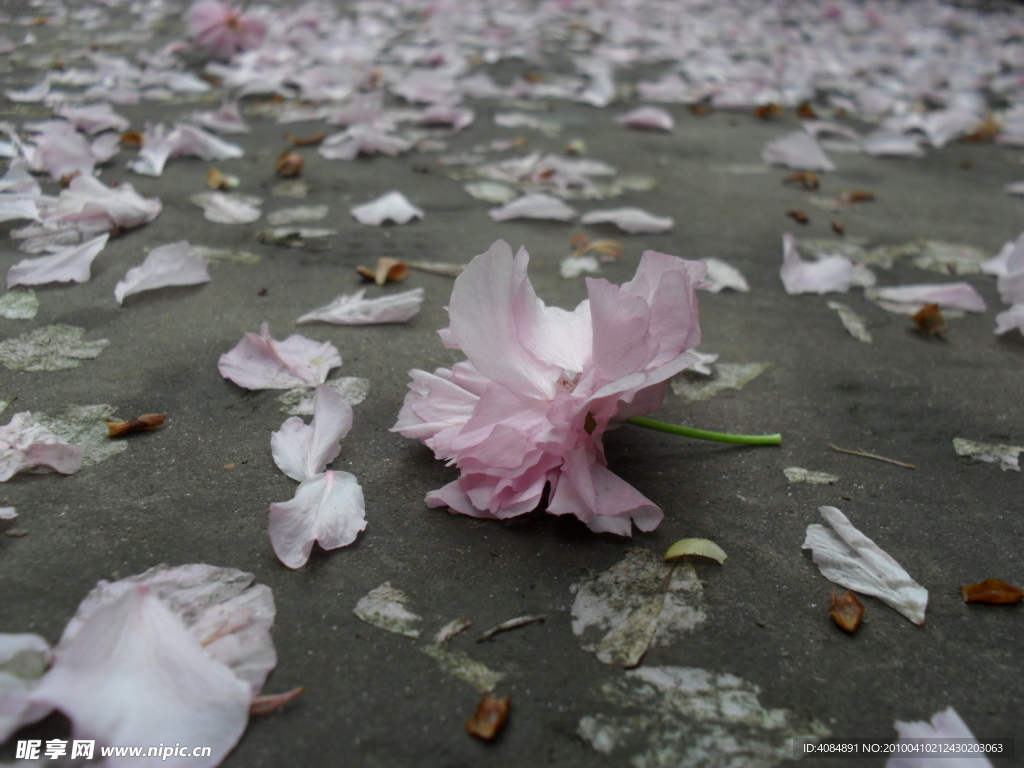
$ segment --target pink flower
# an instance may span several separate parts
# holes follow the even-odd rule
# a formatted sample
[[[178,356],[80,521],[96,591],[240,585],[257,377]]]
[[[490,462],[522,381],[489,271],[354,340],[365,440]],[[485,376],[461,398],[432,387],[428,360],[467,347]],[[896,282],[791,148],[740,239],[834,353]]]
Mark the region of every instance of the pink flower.
[[[413,369],[410,389],[393,431],[423,441],[438,457],[460,468],[461,478],[426,496],[428,507],[446,506],[472,517],[506,519],[536,509],[547,486],[551,485],[547,512],[574,515],[595,531],[631,535],[631,521],[644,531],[654,530],[663,517],[661,509],[607,469],[602,442],[605,431],[628,418],[654,411],[662,400],[667,379],[699,360],[691,351],[701,341],[695,288],[707,272],[704,264],[646,250],[633,280],[619,287],[599,279],[587,279],[589,298],[571,312],[543,304],[527,278],[528,255],[523,248],[513,260],[510,245],[499,240],[486,253],[476,257],[455,283],[449,308],[450,327],[439,332],[446,347],[461,349],[470,359],[432,374]]]
[[[216,0],[200,0],[189,9],[187,20],[187,32],[198,47],[205,49],[211,58],[227,61],[235,52],[253,49],[261,43],[266,33],[266,28],[261,20],[241,14],[239,10]]]

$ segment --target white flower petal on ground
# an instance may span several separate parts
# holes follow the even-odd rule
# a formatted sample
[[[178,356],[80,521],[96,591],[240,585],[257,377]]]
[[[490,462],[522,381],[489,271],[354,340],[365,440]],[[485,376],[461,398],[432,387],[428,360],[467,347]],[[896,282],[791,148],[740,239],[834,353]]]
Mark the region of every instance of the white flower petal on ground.
[[[869,289],[865,291],[865,296],[890,311],[912,315],[928,304],[937,304],[943,309],[983,313],[987,309],[984,300],[973,286],[965,282],[940,284],[920,284]]]
[[[643,106],[617,117],[615,122],[630,128],[656,130],[670,132],[674,129],[675,121],[671,114],[662,108],[650,106]]]
[[[325,385],[319,385],[315,391],[314,415],[311,423],[307,426],[300,417],[288,418],[271,438],[272,457],[279,469],[292,479],[302,482],[324,471],[340,452],[340,440],[346,436],[351,428],[353,420],[352,408],[340,393]]]
[[[147,256],[142,264],[129,270],[124,279],[118,282],[114,291],[116,300],[119,305],[123,303],[124,298],[130,295],[169,286],[183,286],[203,283],[211,281],[204,256],[190,253],[189,241],[180,242],[156,247]]]
[[[1024,335],[1024,303],[1014,305],[1008,310],[996,315],[996,324],[995,334],[1002,335],[1015,329],[1019,330],[1022,335]]]
[[[263,201],[257,197],[216,192],[206,192],[192,195],[190,201],[202,208],[206,219],[213,222],[228,224],[244,224],[254,222],[260,218],[262,212],[258,207]]]
[[[0,507],[0,520],[10,520],[16,518],[18,514],[15,507]]]
[[[492,220],[498,222],[519,218],[566,221],[575,217],[578,212],[558,198],[542,193],[524,195],[498,208],[491,209],[488,213]]]
[[[925,156],[925,152],[921,147],[922,137],[918,136],[880,130],[867,135],[862,141],[862,148],[866,154],[878,157],[908,157],[919,158]]]
[[[813,561],[828,580],[857,592],[877,597],[918,625],[924,623],[928,594],[927,590],[916,583],[896,561],[852,525],[838,508],[823,505],[819,510],[833,530],[818,524],[809,524],[802,548],[812,550]]]
[[[247,331],[236,347],[221,356],[218,362],[218,369],[222,376],[247,389],[289,389],[314,387],[324,382],[330,370],[341,365],[342,361],[337,349],[328,342],[317,342],[296,334],[283,341],[276,341],[270,337],[269,324],[264,322],[259,335]]]
[[[930,754],[920,755],[915,753],[920,744],[919,739],[954,739],[960,741],[966,740],[971,745],[978,745],[977,739],[955,710],[951,706],[933,715],[930,722],[918,721],[912,722],[894,721],[894,727],[899,734],[900,742],[910,742],[912,751],[895,753],[886,761],[885,768],[992,768],[992,763],[981,752],[971,753],[969,744],[963,753],[949,756]]]
[[[0,194],[0,222],[23,219],[37,220],[41,217],[36,197],[17,194]]]
[[[1004,193],[1016,196],[1024,196],[1024,181],[1018,181],[1005,184],[1003,188]]]
[[[639,208],[631,207],[624,207],[615,209],[599,209],[589,211],[582,216],[581,221],[582,225],[589,225],[609,223],[630,234],[641,233],[659,233],[671,230],[674,225],[674,220],[670,217],[659,217]]]
[[[851,336],[864,343],[872,343],[872,338],[869,331],[867,330],[865,318],[855,312],[847,305],[840,302],[830,301],[826,305],[837,312],[845,329],[849,332]]]
[[[564,259],[560,262],[560,273],[563,278],[570,279],[576,278],[583,274],[596,274],[601,272],[597,258],[593,256],[581,256],[577,257],[571,256]]]
[[[982,273],[998,277],[1009,272],[1010,259],[1017,253],[1024,254],[1024,233],[1014,241],[1007,241],[996,255],[989,259],[982,262],[979,266]],[[1016,257],[1013,262],[1016,263]]]
[[[223,135],[236,134],[246,134],[250,132],[249,126],[245,123],[238,106],[237,102],[228,102],[215,111],[199,111],[193,112],[190,118],[192,122],[204,128]]]
[[[0,428],[0,482],[4,482],[20,471],[48,468],[62,474],[72,474],[82,467],[83,455],[80,449],[62,440],[45,427],[37,422],[31,412],[26,411],[14,415],[8,424]]]
[[[58,106],[53,110],[56,115],[69,121],[77,128],[91,135],[110,130],[122,132],[128,129],[130,125],[130,120],[123,116],[114,112],[111,104],[103,102],[94,104],[77,106],[67,104]]]
[[[698,284],[696,288],[716,293],[728,288],[740,292],[749,292],[750,288],[745,278],[739,270],[722,260],[712,257],[701,259],[707,266],[707,274],[702,284]]]
[[[318,153],[326,159],[352,161],[361,153],[369,155],[380,153],[393,157],[410,150],[414,144],[404,137],[391,133],[387,127],[358,123],[349,126],[346,130],[327,137],[323,140],[318,148]]]
[[[399,224],[405,224],[413,218],[423,219],[425,211],[413,205],[401,192],[392,191],[370,202],[351,208],[351,215],[363,225],[379,226],[384,222],[389,220]]]
[[[294,498],[288,502],[271,504],[268,526],[270,538],[275,552],[283,564],[292,569],[301,568],[308,560],[315,541],[325,550],[336,549],[352,543],[366,526],[364,500],[362,490],[354,476],[346,472],[328,470],[304,480],[298,487]]]
[[[34,634],[0,634],[0,743],[6,741],[15,731],[44,717],[52,710],[50,706],[34,704],[29,697],[45,670],[50,647],[46,639]]]
[[[129,163],[129,168],[139,174],[157,177],[161,175],[167,160],[182,156],[194,156],[206,161],[232,159],[244,156],[244,150],[239,146],[226,141],[196,126],[185,123],[179,123],[169,130],[162,124],[147,129],[142,148],[139,152],[137,159]]]
[[[54,664],[31,695],[33,701],[59,709],[72,720],[75,733],[94,738],[103,745],[178,743],[211,746],[212,756],[198,760],[192,756],[144,761],[138,765],[190,766],[194,768],[212,768],[220,763],[237,742],[246,727],[252,694],[249,686],[223,664],[210,658],[200,643],[148,586],[136,586],[113,602],[99,608],[84,621],[73,638],[58,651]]]
[[[854,283],[855,277],[855,269],[853,263],[847,258],[837,255],[827,256],[815,262],[806,262],[801,259],[791,234],[786,232],[783,236],[783,264],[780,271],[780,276],[787,293],[791,295],[806,293],[822,294],[836,292],[847,292]]]
[[[90,279],[92,262],[105,246],[110,236],[106,233],[83,244],[68,248],[49,256],[22,260],[9,269],[7,277],[7,288],[17,285],[39,285],[57,282],[68,282],[85,283]]]
[[[424,300],[424,288],[415,288],[398,294],[384,295],[374,299],[364,299],[365,288],[351,295],[342,295],[329,304],[314,310],[300,317],[296,322],[300,324],[318,321],[341,325],[359,325],[406,322],[418,313]]]
[[[766,163],[772,165],[779,165],[799,170],[820,171],[835,171],[835,166],[812,137],[801,129],[787,134],[766,144],[761,151],[762,160]]]

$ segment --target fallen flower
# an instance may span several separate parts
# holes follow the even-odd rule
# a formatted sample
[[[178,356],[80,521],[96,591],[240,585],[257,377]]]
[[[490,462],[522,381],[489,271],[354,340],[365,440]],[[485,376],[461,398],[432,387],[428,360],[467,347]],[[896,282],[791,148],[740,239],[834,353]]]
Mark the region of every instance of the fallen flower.
[[[674,119],[670,113],[661,108],[650,106],[643,106],[617,117],[615,122],[630,128],[657,130],[671,133],[675,124]]]
[[[975,584],[961,586],[960,590],[964,602],[969,603],[1006,604],[1014,604],[1024,599],[1024,591],[1003,581],[991,578]]]
[[[259,219],[262,214],[258,206],[263,202],[259,197],[218,192],[204,192],[193,195],[189,198],[192,203],[202,208],[206,219],[213,222],[227,224],[242,224],[251,223]]]
[[[817,524],[809,524],[802,548],[812,550],[812,557],[824,576],[831,581],[852,590],[877,597],[918,625],[924,624],[928,592],[913,580],[896,561],[852,525],[839,509],[829,506],[821,506],[818,510],[830,525],[832,530]]]
[[[300,324],[318,321],[342,325],[360,325],[401,322],[406,322],[419,312],[424,298],[424,288],[415,288],[401,293],[381,296],[374,299],[364,299],[365,288],[352,295],[342,295],[329,304],[314,310],[300,317],[296,322]]]
[[[83,458],[81,450],[62,440],[38,422],[30,412],[26,411],[14,415],[8,424],[0,428],[0,482],[5,482],[19,472],[44,468],[63,474],[71,474],[81,469]]]
[[[422,219],[425,215],[423,210],[411,204],[409,200],[401,193],[397,191],[391,191],[370,202],[351,208],[351,215],[363,225],[379,226],[386,221],[391,221],[399,225],[408,223],[413,218]]]
[[[578,215],[577,211],[558,198],[542,193],[534,193],[524,195],[498,208],[491,209],[488,213],[493,221],[499,222],[517,218],[567,221]]]
[[[245,123],[238,106],[238,102],[227,102],[215,111],[196,111],[191,114],[190,120],[197,125],[223,135],[240,134],[246,134],[250,132],[250,128]]]
[[[510,697],[496,698],[485,694],[477,706],[473,717],[469,718],[465,721],[466,730],[471,735],[485,741],[492,741],[504,725],[508,715],[510,704]]]
[[[127,296],[168,286],[185,286],[210,282],[206,259],[201,255],[191,252],[188,240],[175,243],[156,247],[147,256],[142,264],[129,270],[123,279],[117,283],[114,293],[117,302],[120,306]]]
[[[639,208],[626,207],[615,209],[601,209],[589,211],[582,216],[581,223],[587,225],[606,223],[611,223],[627,233],[659,233],[668,231],[674,227],[674,220],[670,217],[659,217]]]
[[[263,322],[259,336],[248,331],[235,348],[219,357],[218,370],[222,376],[247,389],[283,389],[310,388],[324,383],[330,370],[342,364],[341,357],[336,348],[328,342],[321,343],[296,334],[283,341],[275,341],[270,336],[268,323]]]
[[[91,263],[104,248],[108,241],[110,235],[105,233],[80,245],[70,247],[49,256],[22,260],[9,268],[6,287],[10,288],[16,285],[38,285],[57,282],[87,283],[91,276]]]
[[[939,335],[949,330],[938,304],[932,303],[924,306],[914,314],[911,318],[918,332],[923,335]]]
[[[142,431],[147,431],[155,429],[163,424],[165,420],[165,414],[144,414],[127,421],[109,421],[105,422],[111,438]]]
[[[670,546],[663,557],[666,562],[685,556],[698,556],[712,559],[723,565],[727,557],[726,553],[716,544],[708,539],[696,538],[680,539]]]
[[[318,152],[324,159],[352,161],[360,154],[372,155],[378,152],[393,157],[413,149],[413,143],[405,138],[390,132],[387,128],[369,124],[356,123],[350,126],[344,131],[326,137],[319,145]]]
[[[895,721],[894,726],[900,737],[900,741],[895,747],[893,754],[886,763],[885,768],[932,768],[943,765],[952,765],[958,768],[993,768],[991,763],[980,749],[977,739],[951,706],[933,716],[930,723],[922,721],[912,722]],[[956,740],[958,748],[962,749],[952,763],[935,757],[931,754],[921,755],[914,754],[920,746],[923,740],[935,740],[930,743],[942,744],[944,740]],[[909,742],[910,750],[906,751],[900,746],[904,741]]]
[[[846,632],[852,634],[857,630],[860,624],[865,610],[863,606],[852,592],[848,590],[841,595],[837,595],[835,591],[832,592],[829,614],[835,623]]]
[[[981,443],[957,437],[953,439],[954,449],[959,456],[965,456],[980,461],[990,463],[998,463],[1003,471],[1020,471],[1018,456],[1024,451],[1024,447],[1019,446]]]
[[[939,284],[921,284],[865,289],[865,296],[889,311],[911,315],[917,314],[927,304],[935,304],[944,309],[974,312],[986,312],[986,305],[983,298],[971,284],[964,282]]]
[[[791,234],[786,232],[783,236],[783,265],[780,271],[780,276],[787,293],[791,295],[806,293],[817,293],[847,292],[854,283],[854,266],[850,260],[842,256],[836,255],[827,256],[814,262],[806,262],[801,259]]]
[[[761,151],[762,160],[769,165],[780,165],[799,170],[814,171],[835,171],[835,166],[812,137],[801,129],[785,135],[766,144]]]
[[[257,47],[266,35],[266,26],[257,18],[241,14],[240,10],[232,8],[227,4],[213,0],[200,0],[189,9],[186,19],[187,33],[199,48],[204,49],[209,57],[221,60],[227,60],[238,51],[246,51]]]
[[[380,257],[377,262],[376,269],[372,270],[362,266],[356,268],[357,273],[366,280],[374,282],[381,287],[388,282],[400,282],[408,275],[409,265],[397,259],[386,257]]]
[[[114,112],[111,104],[105,102],[78,106],[68,104],[62,104],[55,107],[54,114],[67,120],[76,128],[90,135],[94,135],[109,130],[114,130],[120,133],[126,131],[130,125],[130,121],[125,117]]]

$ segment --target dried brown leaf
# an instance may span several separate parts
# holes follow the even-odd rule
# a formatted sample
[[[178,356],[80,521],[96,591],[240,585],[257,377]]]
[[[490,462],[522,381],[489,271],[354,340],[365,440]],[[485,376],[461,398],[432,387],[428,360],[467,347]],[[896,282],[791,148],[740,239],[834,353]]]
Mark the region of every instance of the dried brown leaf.
[[[968,603],[1009,604],[1020,602],[1024,597],[1024,591],[998,579],[987,579],[979,583],[961,586],[960,590],[963,600]]]
[[[275,164],[275,169],[278,174],[283,177],[293,177],[301,174],[304,164],[303,158],[295,152],[288,150],[284,150],[279,156]]]
[[[209,188],[215,190],[226,190],[238,187],[239,181],[237,177],[226,175],[215,167],[211,167],[206,174],[206,183]]]
[[[847,204],[852,204],[862,202],[866,202],[875,201],[875,196],[872,192],[861,190],[857,190],[850,192],[844,192],[840,194],[840,200]]]
[[[477,706],[474,716],[465,721],[466,729],[469,734],[485,741],[493,740],[504,724],[508,715],[510,704],[510,697],[499,698],[485,694]]]
[[[783,111],[782,107],[774,103],[768,103],[754,109],[753,113],[755,117],[763,120],[767,120],[783,116]]]
[[[698,117],[703,117],[713,113],[713,108],[708,102],[701,102],[688,105],[689,112]]]
[[[305,692],[304,686],[301,686],[280,694],[258,695],[253,698],[250,705],[250,716],[266,715],[298,697],[300,695]]]
[[[374,282],[378,285],[383,285],[388,282],[399,282],[407,276],[409,271],[409,265],[402,261],[388,257],[379,257],[374,271],[362,266],[356,268],[357,273],[366,280]]]
[[[924,335],[940,335],[948,330],[943,314],[938,304],[926,304],[916,313],[911,318],[914,323],[918,332]]]
[[[847,590],[844,594],[838,596],[834,590],[832,593],[829,614],[838,626],[848,633],[854,633],[860,625],[865,609],[856,597],[852,591]]]
[[[843,235],[845,234],[845,228],[843,224],[837,220],[831,220],[831,228],[836,234]]]
[[[816,119],[817,115],[809,103],[805,101],[800,104],[796,110],[799,117],[805,119]]]
[[[129,130],[122,133],[120,137],[120,142],[121,146],[130,147],[141,147],[144,143],[143,135],[139,131]]]
[[[156,428],[163,424],[165,420],[165,414],[144,414],[127,421],[111,421],[105,422],[111,438],[136,432],[151,430]]]
[[[791,209],[786,211],[786,215],[788,216],[801,225],[805,225],[809,222],[809,218],[805,211],[801,209]]]
[[[327,131],[321,131],[308,137],[301,137],[295,136],[289,132],[285,134],[286,140],[294,146],[303,147],[319,145],[327,135]]]
[[[975,129],[972,133],[961,138],[961,141],[978,143],[991,141],[1000,133],[1000,127],[991,110],[984,119]]]
[[[819,187],[819,178],[817,173],[809,171],[802,171],[786,176],[783,180],[783,185],[799,184],[808,190],[817,190]]]

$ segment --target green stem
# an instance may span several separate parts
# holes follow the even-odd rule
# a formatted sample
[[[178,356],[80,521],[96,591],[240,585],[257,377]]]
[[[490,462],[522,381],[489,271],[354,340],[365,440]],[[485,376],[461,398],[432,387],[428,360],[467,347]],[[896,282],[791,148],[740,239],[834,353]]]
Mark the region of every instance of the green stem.
[[[727,443],[753,445],[781,445],[782,441],[781,434],[763,435],[740,435],[703,430],[667,423],[644,417],[635,417],[628,419],[628,423],[641,427],[686,437]]]

